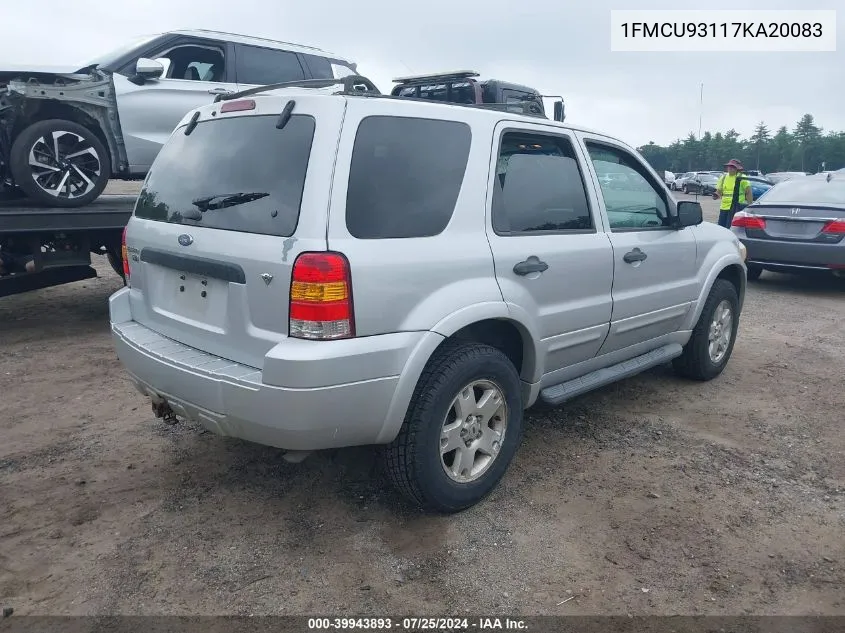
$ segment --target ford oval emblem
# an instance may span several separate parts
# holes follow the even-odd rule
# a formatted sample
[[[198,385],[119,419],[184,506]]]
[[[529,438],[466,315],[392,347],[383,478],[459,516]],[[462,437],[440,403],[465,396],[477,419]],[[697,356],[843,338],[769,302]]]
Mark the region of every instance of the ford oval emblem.
[[[185,246],[190,246],[193,242],[193,237],[188,234],[182,234],[178,236],[178,241],[180,245]]]

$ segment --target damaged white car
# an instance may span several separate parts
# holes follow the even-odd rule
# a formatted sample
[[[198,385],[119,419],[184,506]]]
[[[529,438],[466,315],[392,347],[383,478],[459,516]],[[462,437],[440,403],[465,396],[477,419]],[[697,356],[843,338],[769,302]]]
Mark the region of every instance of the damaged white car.
[[[0,193],[26,196],[35,202],[56,207],[76,207],[88,204],[101,194],[109,179],[143,179],[159,151],[185,113],[214,100],[215,96],[256,86],[289,81],[338,78],[357,73],[356,64],[316,48],[227,33],[193,30],[168,32],[141,38],[80,68],[0,68]]]

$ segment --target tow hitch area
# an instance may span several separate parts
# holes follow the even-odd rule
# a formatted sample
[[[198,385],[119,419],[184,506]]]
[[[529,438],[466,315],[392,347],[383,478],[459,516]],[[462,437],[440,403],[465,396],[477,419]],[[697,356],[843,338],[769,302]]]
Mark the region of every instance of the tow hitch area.
[[[176,424],[178,421],[176,414],[165,400],[157,397],[152,397],[152,409],[156,417],[162,419],[165,424],[172,425]]]

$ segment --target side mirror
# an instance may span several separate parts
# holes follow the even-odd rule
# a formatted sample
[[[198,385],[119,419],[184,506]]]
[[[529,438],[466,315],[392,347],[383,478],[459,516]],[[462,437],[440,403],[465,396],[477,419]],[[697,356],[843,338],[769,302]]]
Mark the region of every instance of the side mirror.
[[[132,82],[140,85],[146,81],[159,78],[164,73],[164,66],[158,61],[146,58],[139,58],[136,63],[135,70],[135,76],[131,78]]]
[[[559,122],[563,122],[565,117],[564,112],[564,105],[562,101],[556,101],[553,106],[553,116],[554,120]]]
[[[684,200],[677,203],[677,226],[680,228],[698,225],[703,222],[703,214],[700,202]]]

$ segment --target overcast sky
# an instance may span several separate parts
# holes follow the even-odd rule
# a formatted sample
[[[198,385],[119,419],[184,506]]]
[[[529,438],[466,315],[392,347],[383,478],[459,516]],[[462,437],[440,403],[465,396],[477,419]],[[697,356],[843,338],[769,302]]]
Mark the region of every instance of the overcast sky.
[[[636,146],[652,141],[664,144],[698,131],[700,83],[704,83],[703,130],[724,131],[733,127],[744,136],[749,134],[761,119],[773,130],[784,124],[791,129],[802,114],[810,112],[825,130],[845,130],[845,10],[838,16],[837,53],[615,53],[610,51],[610,8],[685,9],[685,2],[591,0],[582,6],[560,0],[511,1],[507,0],[431,0],[408,2],[316,0],[147,0],[140,2],[105,0],[46,0],[36,3],[5,0],[2,11],[3,34],[0,38],[0,64],[80,64],[138,35],[183,28],[224,30],[317,46],[358,62],[359,71],[373,79],[383,92],[389,91],[392,77],[413,73],[460,69],[478,69],[484,76],[530,85],[546,93],[565,97],[567,121],[609,132]],[[816,0],[811,8],[799,1],[771,0],[757,5],[770,9],[833,9],[844,6],[840,0]],[[686,2],[690,9],[711,8],[714,22],[719,20],[719,8],[749,9],[759,2]]]

